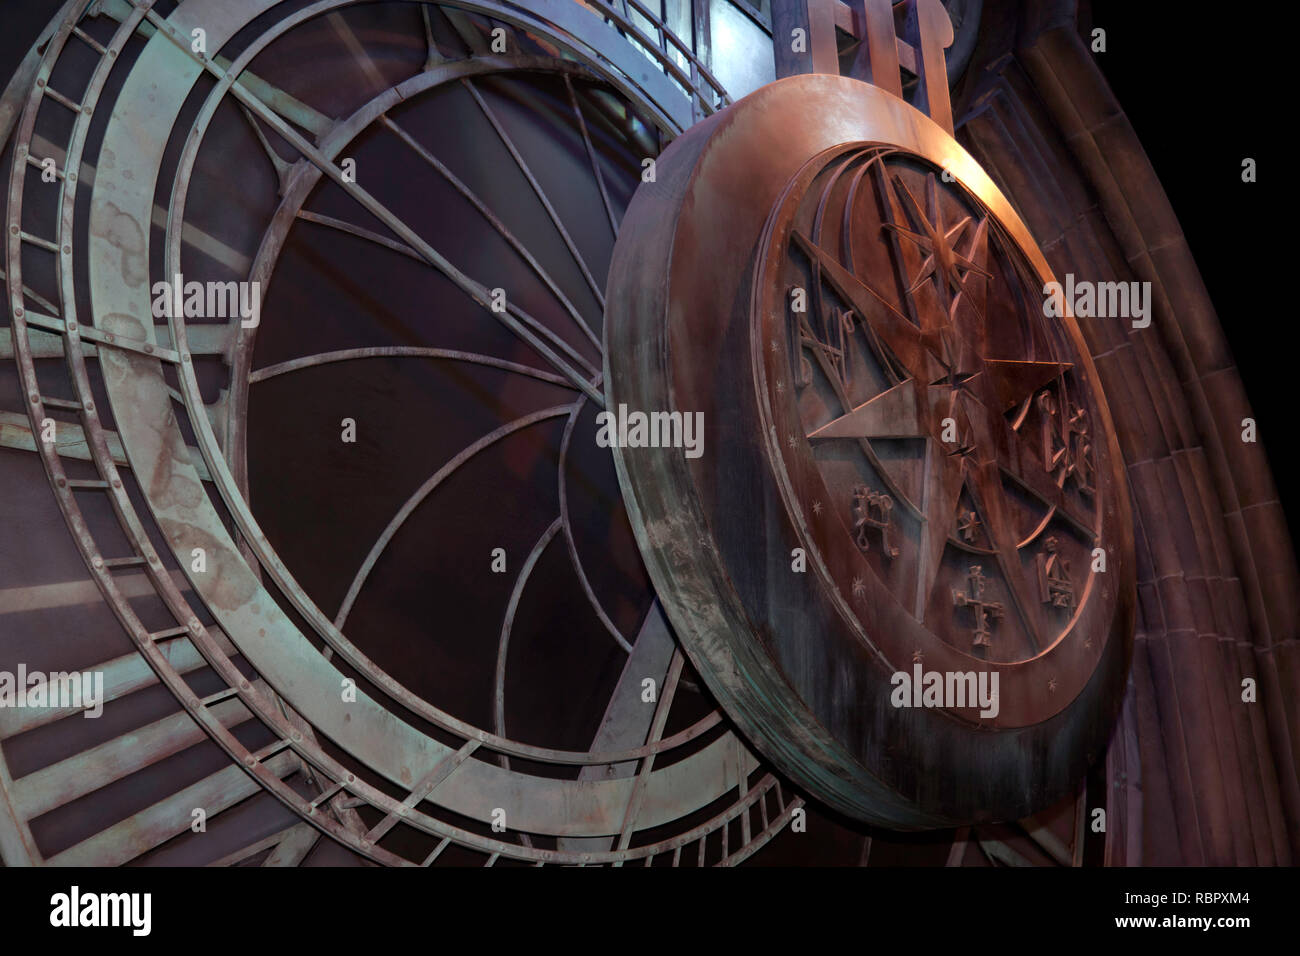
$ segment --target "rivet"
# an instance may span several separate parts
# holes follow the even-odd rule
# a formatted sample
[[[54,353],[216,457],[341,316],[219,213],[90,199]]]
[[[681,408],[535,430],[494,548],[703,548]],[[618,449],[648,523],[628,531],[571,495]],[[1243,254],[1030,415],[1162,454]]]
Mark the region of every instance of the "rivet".
[[[152,354],[155,348],[151,345],[144,345],[144,351],[149,354]]]
[[[74,171],[73,173],[68,173],[66,178],[68,182],[75,183],[77,179],[77,175]]]
[[[67,481],[65,477],[60,477],[56,480],[59,487],[66,487]]]
[[[67,327],[68,331],[73,332],[77,330],[77,322],[68,322]]]
[[[41,78],[37,78],[36,85],[39,87],[45,87],[46,83],[45,79]]]
[[[85,401],[85,409],[88,411],[95,411],[95,406],[93,401]]]
[[[65,244],[62,249],[63,254],[70,255],[72,251],[70,245]]]
[[[103,566],[103,561],[100,556],[96,555],[92,560],[93,567],[100,568]]]
[[[14,312],[15,316],[20,318],[24,316],[25,312],[23,308],[19,307],[15,307]]]

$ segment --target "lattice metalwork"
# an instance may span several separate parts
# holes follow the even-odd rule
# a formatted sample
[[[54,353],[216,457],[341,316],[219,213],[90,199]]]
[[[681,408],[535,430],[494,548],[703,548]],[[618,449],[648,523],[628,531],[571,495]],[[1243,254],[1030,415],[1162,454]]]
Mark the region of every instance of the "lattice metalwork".
[[[121,863],[188,828],[192,805],[215,813],[262,786],[313,827],[374,862],[433,863],[450,844],[475,851],[488,863],[737,862],[770,838],[802,803],[765,771],[711,709],[672,734],[664,732],[682,681],[683,659],[652,604],[640,628],[625,634],[600,605],[576,548],[564,478],[574,426],[599,403],[602,286],[528,159],[500,105],[561,92],[555,122],[582,144],[610,246],[639,164],[692,118],[728,101],[693,52],[635,0],[629,5],[658,31],[650,38],[613,4],[370,5],[331,3],[72,4],[44,49],[14,133],[6,268],[13,318],[13,347],[27,395],[31,436],[50,418],[83,449],[81,461],[68,461],[67,444],[36,442],[61,509],[98,586],[142,658],[202,731],[237,764],[181,790],[140,816],[48,856],[32,836],[29,821],[101,784],[105,755],[86,752],[5,785],[26,854],[50,862]],[[247,412],[255,389],[291,371],[393,358],[481,368],[530,381],[558,402],[501,423],[452,457],[399,507],[368,553],[335,614],[326,614],[283,562],[248,503]],[[359,594],[404,521],[467,463],[523,430],[561,422],[559,512],[523,558],[501,618],[493,724],[476,726],[410,691],[343,632]],[[279,258],[300,230],[342,235],[379,255],[420,262],[479,307],[479,322],[502,324],[522,350],[507,357],[430,344],[309,351],[269,367],[254,367],[258,329],[236,315],[218,323],[171,309],[164,325],[149,321],[155,284],[180,275],[274,286]],[[507,648],[529,577],[546,550],[563,546],[611,642],[630,655],[595,745],[584,751],[534,745],[505,734]],[[492,279],[471,273],[474,247],[440,248],[384,194],[384,152],[400,152],[457,193],[550,299],[543,316],[513,302],[494,310]],[[279,193],[271,216],[225,226],[259,236],[248,262],[202,227],[204,150],[229,150],[232,116],[247,124]],[[450,92],[473,104],[527,186],[508,200],[486,198],[447,165],[419,127],[419,103]],[[332,32],[364,67],[374,91],[279,86],[262,75]],[[550,256],[518,238],[514,202],[541,207],[580,282],[550,276]],[[133,659],[98,662],[118,695],[150,680]],[[649,673],[658,684],[655,702],[630,719],[616,713],[620,695],[639,695]],[[161,755],[146,748],[112,756],[119,773],[141,768]],[[342,217],[311,206],[330,183],[350,208]],[[186,679],[195,668],[211,668],[220,685],[200,694]],[[196,738],[155,726],[146,729],[172,750]],[[170,613],[161,624],[137,610],[145,595]],[[40,190],[47,159],[53,160],[58,186]],[[292,321],[269,298],[265,323]],[[366,173],[353,177],[347,152],[356,150]],[[348,680],[360,685],[354,700],[339,699]],[[205,570],[192,571],[195,548],[203,549]]]

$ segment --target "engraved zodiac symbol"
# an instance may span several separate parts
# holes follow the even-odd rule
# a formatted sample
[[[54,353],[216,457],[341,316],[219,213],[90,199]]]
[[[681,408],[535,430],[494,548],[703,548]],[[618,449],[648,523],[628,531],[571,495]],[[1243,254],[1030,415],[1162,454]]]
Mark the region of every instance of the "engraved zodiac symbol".
[[[893,505],[892,497],[861,485],[854,488],[854,518],[853,531],[855,543],[865,553],[871,550],[867,532],[869,528],[880,529],[884,553],[891,558],[899,556],[899,548],[890,544],[891,513]]]
[[[999,620],[1004,616],[1004,606],[999,602],[985,602],[983,596],[986,580],[982,572],[982,566],[976,565],[969,568],[969,591],[953,590],[953,602],[955,607],[970,607],[973,611],[975,627],[973,647],[990,647],[991,628],[990,624]]]

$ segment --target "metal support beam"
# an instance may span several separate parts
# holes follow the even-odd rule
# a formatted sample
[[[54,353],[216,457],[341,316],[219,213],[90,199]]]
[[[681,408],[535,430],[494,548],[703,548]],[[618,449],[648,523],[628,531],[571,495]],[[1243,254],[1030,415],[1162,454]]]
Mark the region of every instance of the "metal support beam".
[[[806,73],[826,73],[836,75],[840,74],[836,33],[836,9],[844,5],[835,0],[772,0],[773,43],[777,78]]]
[[[918,80],[912,103],[951,135],[953,128],[944,50],[953,44],[954,34],[951,21],[940,0],[849,0],[773,0],[772,25],[777,78],[806,73],[841,75],[839,32],[850,38],[844,55],[852,54],[846,75],[868,82],[896,96],[903,97],[903,69],[917,76]],[[904,15],[903,35],[899,37],[895,22],[896,8]]]

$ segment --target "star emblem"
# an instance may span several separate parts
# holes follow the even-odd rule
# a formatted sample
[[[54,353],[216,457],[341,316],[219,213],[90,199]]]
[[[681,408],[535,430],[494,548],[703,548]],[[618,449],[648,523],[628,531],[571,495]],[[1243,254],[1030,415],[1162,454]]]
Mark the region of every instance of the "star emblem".
[[[910,318],[830,252],[796,229],[791,242],[818,268],[822,281],[847,305],[903,380],[853,408],[841,394],[844,413],[808,434],[808,440],[924,439],[924,461],[914,502],[923,515],[914,582],[907,595],[914,616],[924,623],[949,536],[956,532],[972,543],[979,537],[991,552],[1012,599],[1009,611],[1018,616],[1034,650],[1045,646],[1047,625],[1034,587],[1021,565],[1015,500],[1009,499],[1006,484],[1017,486],[1088,536],[1095,534],[1095,518],[1082,512],[1038,460],[1038,447],[1012,425],[1006,416],[1074,367],[1068,362],[989,358],[983,328],[988,282],[989,229],[987,215],[977,224],[969,215],[950,226],[946,225],[934,175],[928,179],[925,209],[896,177],[886,200],[892,211],[890,226],[907,252],[899,261],[911,267],[912,294],[933,278],[946,298],[942,304],[927,296],[909,295]],[[964,492],[975,504],[958,526],[959,503]],[[921,262],[915,247],[928,255]]]
[[[948,229],[945,225],[942,207],[939,201],[937,179],[932,173],[927,179],[926,208],[922,207],[897,175],[890,177],[895,203],[901,203],[906,220],[913,223],[915,230],[907,228],[897,221],[884,223],[884,227],[913,242],[927,255],[909,292],[914,294],[930,277],[934,278],[941,294],[952,294],[946,306],[951,313],[956,298],[963,293],[967,277],[973,273],[987,279],[992,276],[973,259],[981,251],[987,236],[988,221],[986,217],[977,224],[966,255],[959,253],[956,248],[974,221],[970,216],[965,216]]]

